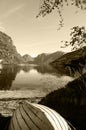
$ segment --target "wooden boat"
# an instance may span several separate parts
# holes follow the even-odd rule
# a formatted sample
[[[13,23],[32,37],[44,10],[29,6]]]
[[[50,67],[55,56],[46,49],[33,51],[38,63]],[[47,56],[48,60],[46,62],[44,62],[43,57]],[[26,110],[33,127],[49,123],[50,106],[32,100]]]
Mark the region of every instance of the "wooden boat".
[[[71,127],[70,126],[64,118],[59,114],[55,111],[45,106],[37,104],[33,104],[28,102],[25,102],[22,104],[16,109],[10,122],[8,130],[75,130],[75,128]]]

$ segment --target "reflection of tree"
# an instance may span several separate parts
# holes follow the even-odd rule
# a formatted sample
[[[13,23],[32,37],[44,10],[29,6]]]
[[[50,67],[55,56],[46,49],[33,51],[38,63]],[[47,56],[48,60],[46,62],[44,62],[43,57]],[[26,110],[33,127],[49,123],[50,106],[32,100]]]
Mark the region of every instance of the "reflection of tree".
[[[86,130],[86,123],[85,125],[86,117],[86,93],[82,91],[83,83],[82,79],[80,78],[77,79],[67,84],[65,88],[60,89],[50,93],[51,94],[49,94],[38,103],[40,103],[45,105],[56,110],[58,112],[64,117],[72,123],[77,129],[78,130]],[[86,81],[86,73],[84,76],[84,77]]]
[[[20,70],[19,67],[15,66],[4,66],[2,70],[1,69],[0,78],[0,90],[9,90],[12,85],[13,80],[15,80],[16,75],[19,71]]]
[[[24,66],[19,67],[22,69],[20,70],[23,70],[25,72],[29,72],[32,68],[33,70],[33,66],[26,65]]]

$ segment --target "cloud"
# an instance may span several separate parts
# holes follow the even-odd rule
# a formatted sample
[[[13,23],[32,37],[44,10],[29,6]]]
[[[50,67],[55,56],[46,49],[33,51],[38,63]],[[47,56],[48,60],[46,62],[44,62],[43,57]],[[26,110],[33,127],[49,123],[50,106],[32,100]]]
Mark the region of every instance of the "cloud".
[[[22,5],[19,5],[15,7],[10,9],[5,13],[2,15],[2,18],[6,18],[18,11],[23,8],[25,4],[20,4]]]

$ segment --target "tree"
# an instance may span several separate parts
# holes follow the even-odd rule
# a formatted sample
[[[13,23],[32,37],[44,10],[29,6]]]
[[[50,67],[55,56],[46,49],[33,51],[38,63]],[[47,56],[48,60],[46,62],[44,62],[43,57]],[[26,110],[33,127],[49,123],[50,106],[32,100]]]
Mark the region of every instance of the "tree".
[[[86,93],[86,80],[84,79],[86,79],[84,75],[83,74],[83,68],[85,68],[86,70],[86,62],[85,58],[86,60],[86,56],[83,51],[84,48],[83,48],[86,44],[86,30],[84,26],[80,27],[78,26],[76,26],[71,29],[72,30],[70,34],[70,40],[69,41],[65,41],[64,47],[66,47],[71,46],[72,48],[72,50],[76,50],[81,48],[82,50],[82,54],[83,54],[81,58],[80,56],[78,60],[73,60],[72,59],[71,64],[67,64],[66,67],[70,67],[70,68],[72,72],[72,69],[74,74],[77,70],[80,75],[80,77],[83,83],[83,86],[82,91],[83,89]]]
[[[76,27],[71,28],[70,39],[70,41],[65,41],[64,47],[66,47],[71,46],[72,48],[72,50],[76,50],[83,47],[84,45],[85,47],[86,41],[86,30],[84,26],[80,27],[78,26],[74,26]],[[62,42],[64,42],[63,40]]]
[[[62,10],[66,4],[66,6],[72,5],[70,6],[74,6],[82,10],[86,10],[86,0],[42,0],[40,7],[40,9],[39,13],[37,17],[42,16],[44,17],[45,16],[48,14],[50,14],[53,10],[57,9],[58,14],[60,18],[59,24],[61,28],[63,25],[64,20],[62,14]],[[75,50],[83,47],[86,43],[86,30],[84,26],[82,27],[76,26],[71,29],[72,30],[70,34],[70,41],[65,41],[64,47],[71,46],[73,51],[74,50]],[[81,76],[83,83],[85,87],[86,90],[86,82],[85,82],[83,74],[81,70],[81,66],[80,59],[78,63],[78,60],[76,65],[76,61],[73,61],[73,64],[68,66],[71,67],[70,68],[74,70],[76,70],[77,66],[79,71],[79,72]],[[72,65],[73,68],[71,68]],[[83,49],[82,52],[83,54]]]
[[[63,20],[64,22],[62,14],[62,8],[63,10],[65,3],[68,7],[68,5],[75,6],[78,8],[82,9],[80,10],[85,10],[86,8],[86,0],[42,0],[40,6],[40,10],[38,15],[37,16],[37,17],[42,16],[44,17],[45,16],[48,14],[50,14],[53,10],[57,9],[58,14],[59,14],[60,19],[59,23],[60,22],[59,24],[61,28],[63,25]]]

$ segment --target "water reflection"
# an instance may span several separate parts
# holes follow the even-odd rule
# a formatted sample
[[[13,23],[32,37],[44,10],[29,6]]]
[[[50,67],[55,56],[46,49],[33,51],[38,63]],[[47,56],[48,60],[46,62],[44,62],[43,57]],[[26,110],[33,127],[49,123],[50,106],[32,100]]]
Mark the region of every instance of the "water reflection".
[[[68,76],[64,76],[66,75],[58,70],[60,69],[56,70],[57,69],[50,67],[52,66],[43,66],[29,65],[13,66],[7,65],[9,66],[5,65],[4,64],[3,68],[0,69],[0,90],[10,90],[8,89],[15,90],[25,90],[27,89],[32,90],[38,88],[36,89],[40,89],[40,91],[48,91],[48,89],[52,89],[50,90],[57,88],[57,84],[58,84],[58,88],[61,87],[63,87],[68,81],[72,80],[72,78]]]
[[[20,66],[20,69],[27,73],[31,71],[29,70],[31,70],[35,67],[32,65],[33,66],[29,65],[22,65],[24,66]]]
[[[33,67],[37,70],[38,73],[45,74],[58,75],[56,76],[60,77],[63,75],[67,75],[63,73],[65,72],[62,73],[59,69],[56,69],[49,65],[42,65],[44,66],[40,65],[42,66],[37,66]]]
[[[17,73],[19,73],[20,69],[18,67],[14,66],[3,66],[2,70],[1,68],[0,71],[0,90],[9,90],[11,88],[13,80],[15,80]]]

